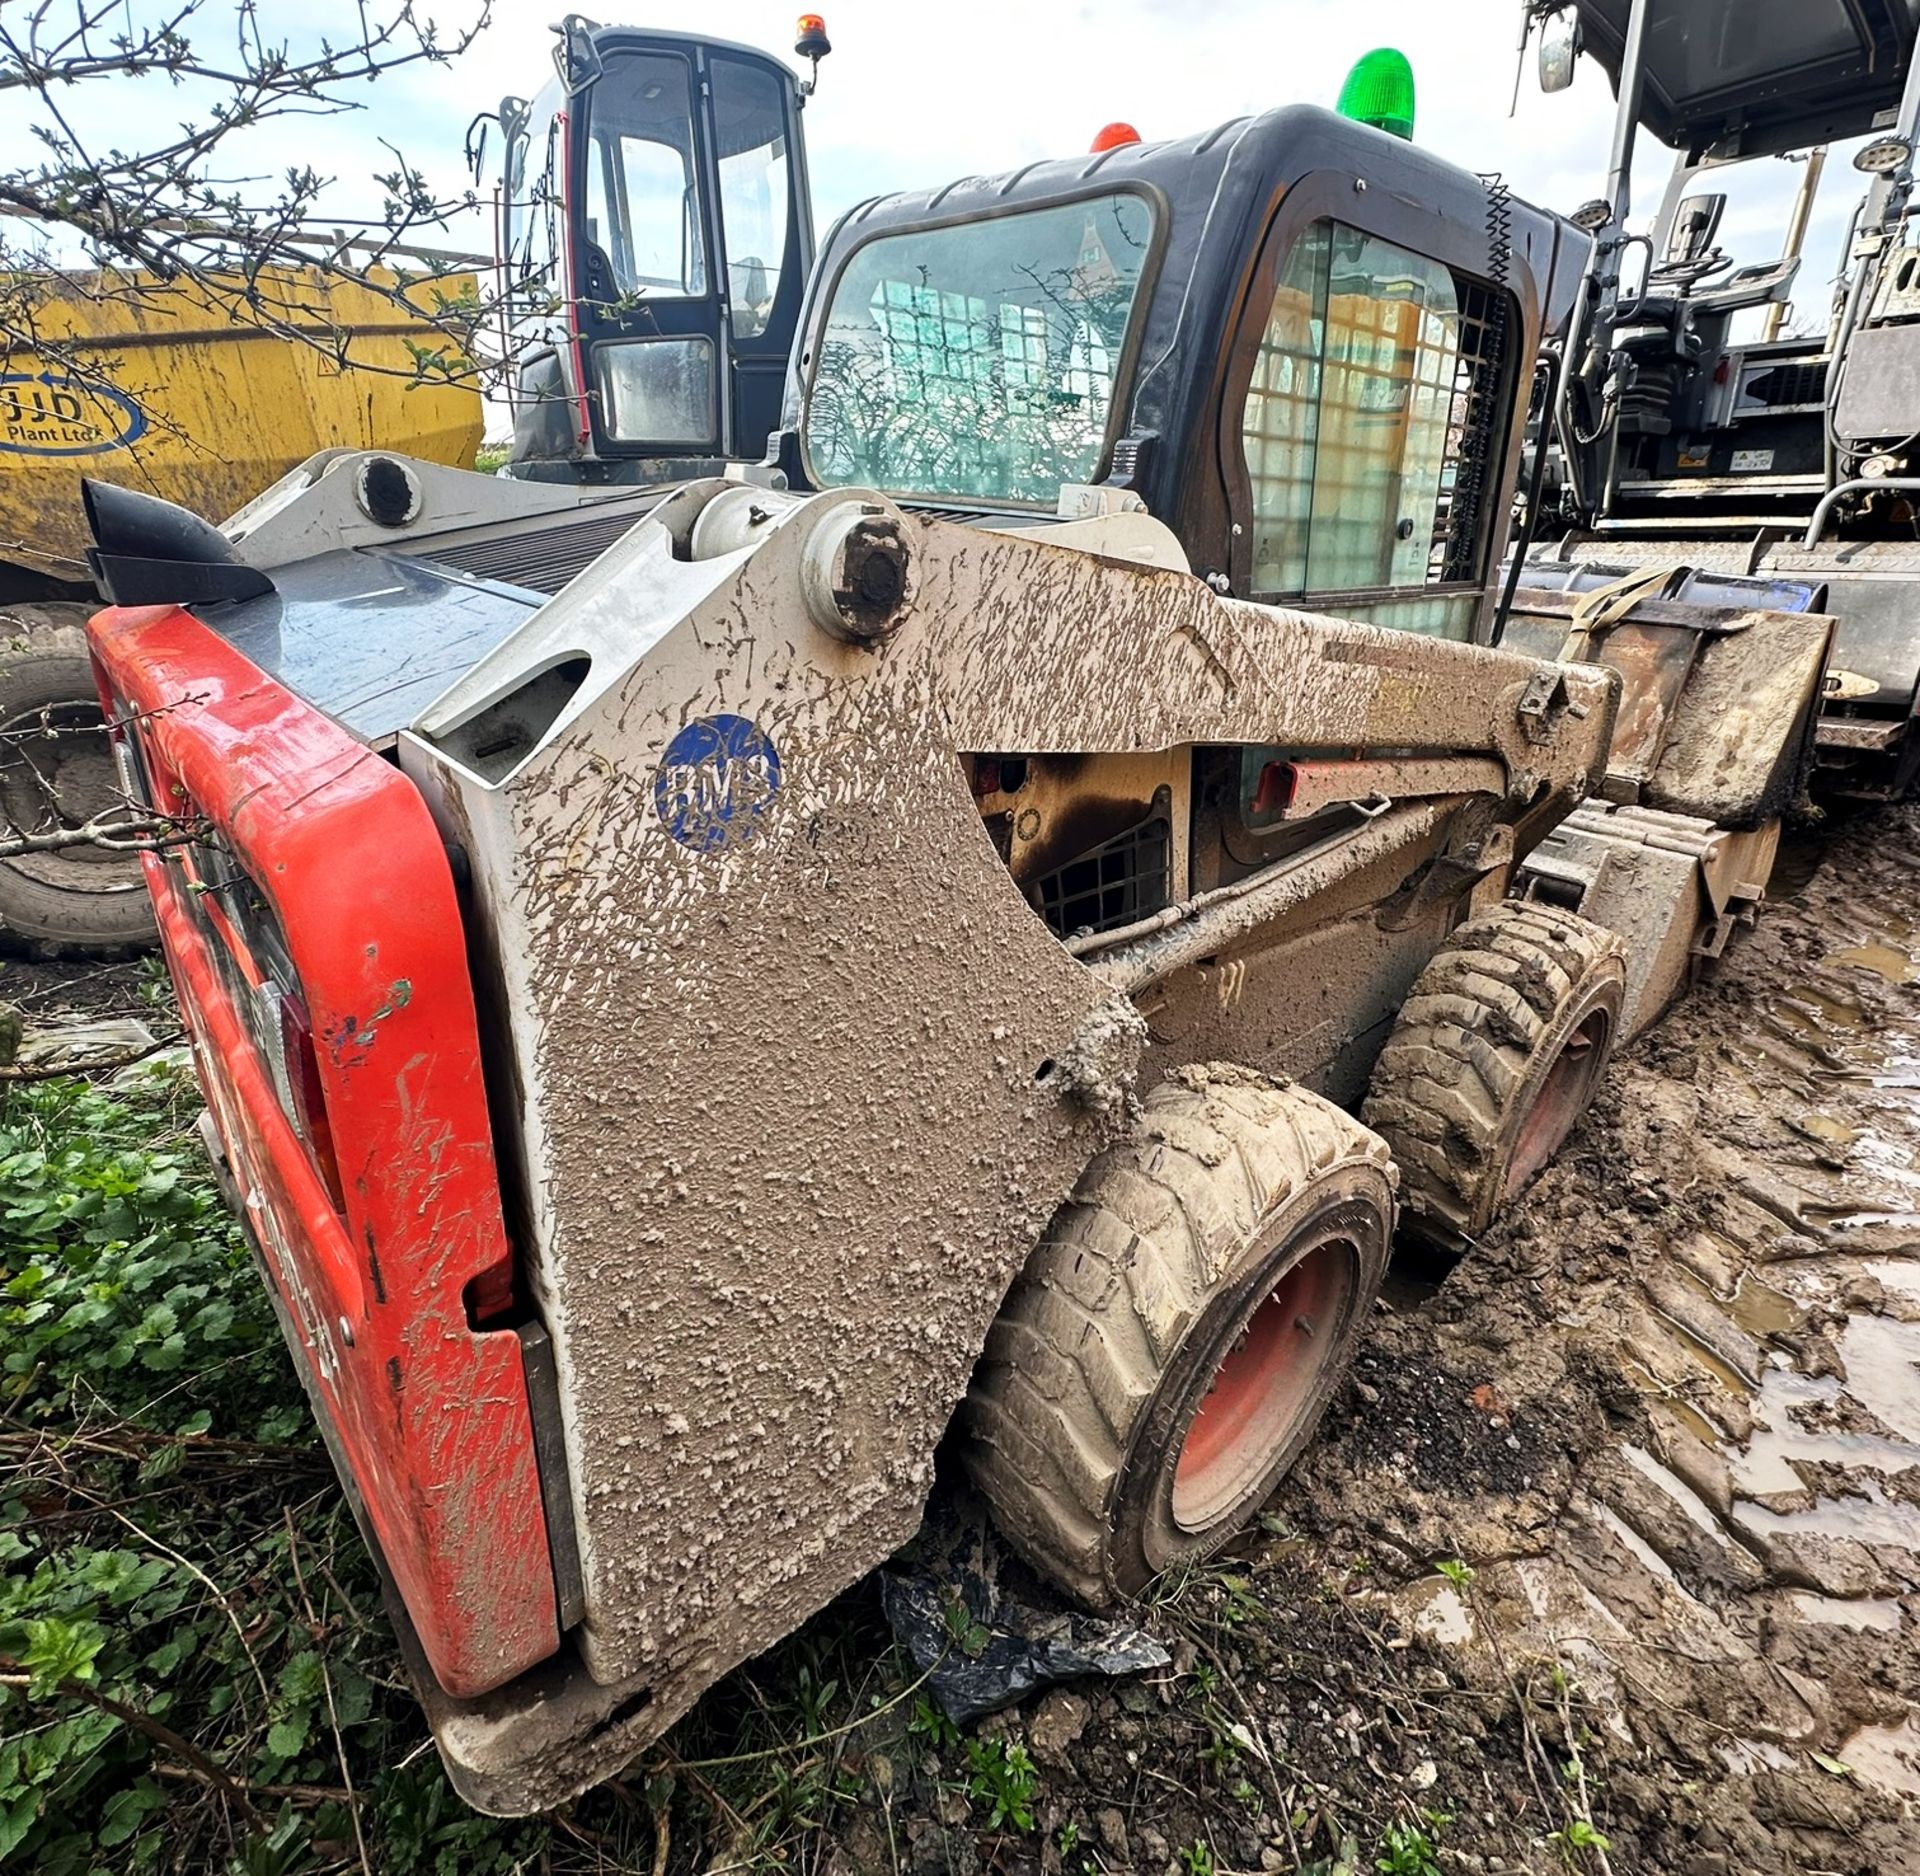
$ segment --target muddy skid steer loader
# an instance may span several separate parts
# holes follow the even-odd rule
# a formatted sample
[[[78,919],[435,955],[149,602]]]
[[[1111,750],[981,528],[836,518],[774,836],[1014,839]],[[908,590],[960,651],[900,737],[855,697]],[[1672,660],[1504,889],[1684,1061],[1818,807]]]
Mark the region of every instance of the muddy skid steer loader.
[[[869,204],[842,221],[816,273],[767,463],[664,493],[487,480],[385,455],[332,460],[199,537],[127,497],[96,504],[96,569],[117,604],[92,629],[129,786],[193,832],[146,863],[222,1166],[371,1545],[454,1782],[484,1810],[550,1806],[627,1763],[728,1670],[786,1634],[912,1536],[946,1440],[1025,1557],[1075,1597],[1109,1603],[1239,1530],[1309,1438],[1370,1315],[1397,1224],[1466,1247],[1577,1121],[1623,1024],[1648,1018],[1763,880],[1770,827],[1803,767],[1829,622],[1747,608],[1733,631],[1654,621],[1610,670],[1489,645],[1530,360],[1570,303],[1585,244],[1566,226],[1380,132],[1298,106],[1212,132]],[[1577,812],[1628,823],[1648,856],[1633,946],[1570,909],[1547,842]],[[1765,669],[1769,721],[1706,703]],[[1622,695],[1640,740],[1610,758]]]

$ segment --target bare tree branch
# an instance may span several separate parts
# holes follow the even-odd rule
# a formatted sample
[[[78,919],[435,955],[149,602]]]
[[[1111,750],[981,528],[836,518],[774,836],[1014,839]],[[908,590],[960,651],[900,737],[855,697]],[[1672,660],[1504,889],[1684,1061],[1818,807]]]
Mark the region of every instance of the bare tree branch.
[[[240,167],[252,132],[289,117],[329,118],[366,109],[369,81],[459,57],[490,21],[491,0],[461,0],[469,14],[448,32],[410,0],[364,0],[346,15],[353,31],[299,48],[263,34],[256,0],[172,0],[143,10],[136,0],[45,0],[0,12],[0,107],[33,136],[35,155],[0,167],[0,215],[15,218],[19,233],[0,220],[0,360],[21,352],[82,386],[110,386],[115,361],[74,336],[65,310],[74,299],[138,304],[185,288],[212,313],[322,352],[337,364],[415,380],[459,383],[480,373],[476,342],[492,311],[470,276],[456,281],[449,255],[413,267],[409,250],[480,200],[471,188],[442,195],[398,148],[382,139],[361,189],[378,197],[378,211],[322,225],[322,202],[339,180],[304,165],[267,180]],[[97,103],[108,83],[122,99],[131,85],[171,87],[187,109],[172,131],[142,148],[101,147],[81,127],[104,119]],[[329,288],[348,282],[426,324],[405,366],[373,359],[329,305]],[[51,241],[84,252],[94,272],[68,273],[46,266]]]

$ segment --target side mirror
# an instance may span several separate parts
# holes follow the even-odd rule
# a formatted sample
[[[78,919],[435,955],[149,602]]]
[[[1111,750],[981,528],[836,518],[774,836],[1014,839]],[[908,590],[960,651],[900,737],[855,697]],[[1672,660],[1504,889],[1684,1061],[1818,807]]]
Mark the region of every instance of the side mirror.
[[[1687,196],[1679,205],[1668,233],[1662,265],[1668,268],[1692,266],[1710,253],[1728,200],[1724,193]]]
[[[1582,46],[1578,12],[1574,6],[1566,5],[1546,14],[1541,21],[1538,54],[1538,73],[1540,88],[1547,93],[1559,92],[1571,86],[1577,56]]]
[[[553,49],[555,68],[568,97],[576,95],[601,76],[603,65],[595,37],[596,23],[581,16],[571,14],[550,29],[559,41]]]

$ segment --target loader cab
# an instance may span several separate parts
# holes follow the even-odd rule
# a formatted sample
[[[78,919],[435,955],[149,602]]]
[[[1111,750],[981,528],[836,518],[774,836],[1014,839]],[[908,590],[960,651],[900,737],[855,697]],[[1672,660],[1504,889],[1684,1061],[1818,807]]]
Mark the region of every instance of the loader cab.
[[[813,256],[813,227],[800,124],[803,90],[780,60],[724,41],[590,24],[570,17],[558,31],[555,80],[533,100],[509,99],[500,107],[507,154],[497,197],[496,246],[507,302],[503,343],[514,363],[512,474],[533,479],[644,482],[712,472],[727,459],[758,459],[778,419],[786,360]]]
[[[856,207],[829,235],[796,347],[774,462],[794,486],[872,485],[908,502],[1010,527],[1139,504],[1176,532],[1193,569],[1219,590],[1466,641],[1487,638],[1533,358],[1544,338],[1564,328],[1587,248],[1572,228],[1398,138],[1313,107],[1290,106],[1173,143],[1137,144]]]

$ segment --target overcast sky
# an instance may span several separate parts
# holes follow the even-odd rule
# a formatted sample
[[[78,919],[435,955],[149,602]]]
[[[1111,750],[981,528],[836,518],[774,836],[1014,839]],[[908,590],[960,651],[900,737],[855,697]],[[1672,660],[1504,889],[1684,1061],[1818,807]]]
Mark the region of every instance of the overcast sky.
[[[1583,58],[1574,88],[1551,98],[1538,92],[1530,56],[1512,116],[1518,0],[971,0],[949,7],[894,0],[835,0],[824,9],[834,46],[806,120],[817,213],[822,229],[849,203],[888,189],[928,185],[1081,150],[1104,122],[1126,118],[1149,140],[1175,136],[1290,101],[1333,102],[1351,61],[1375,45],[1396,45],[1411,58],[1418,88],[1417,142],[1466,167],[1503,172],[1516,193],[1564,213],[1597,193],[1603,180],[1612,104],[1604,74]],[[549,76],[555,0],[495,0],[493,24],[456,64],[397,72],[357,92],[365,108],[327,120],[294,120],[251,133],[241,169],[262,177],[303,162],[336,179],[330,212],[344,216],[367,208],[385,137],[450,192],[465,184],[459,151],[467,121],[507,93],[533,94]],[[602,18],[718,34],[789,55],[796,9],[791,0],[627,0]],[[66,104],[86,133],[125,146],[177,119],[183,102],[163,84],[108,81],[78,88]],[[1770,161],[1737,184],[1721,242],[1744,261],[1775,256],[1796,171]],[[1836,153],[1804,267],[1799,307],[1820,324],[1845,222],[1861,182]],[[337,19],[329,7],[258,0],[263,32],[290,36],[296,50]],[[1669,159],[1652,145],[1637,168],[1636,204],[1650,214]],[[26,123],[12,112],[0,128],[0,161],[16,160],[30,145]],[[486,223],[473,216],[446,237],[462,245],[487,246]],[[225,0],[204,0],[209,44],[228,29]],[[463,18],[463,0],[420,0],[448,28]],[[20,19],[43,0],[0,0],[0,14]],[[132,14],[158,16],[156,0],[125,0]]]

